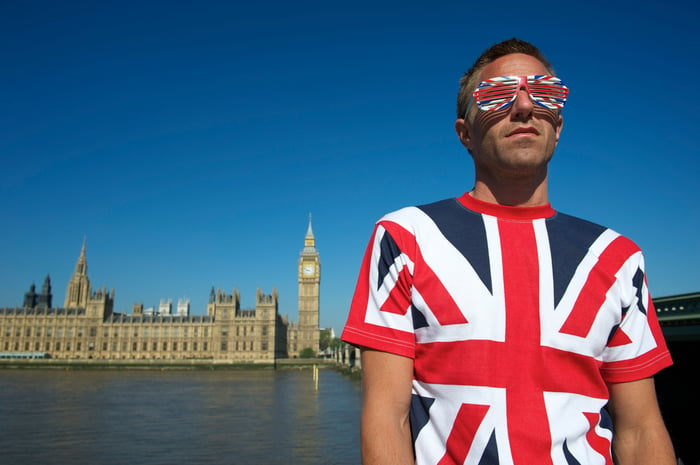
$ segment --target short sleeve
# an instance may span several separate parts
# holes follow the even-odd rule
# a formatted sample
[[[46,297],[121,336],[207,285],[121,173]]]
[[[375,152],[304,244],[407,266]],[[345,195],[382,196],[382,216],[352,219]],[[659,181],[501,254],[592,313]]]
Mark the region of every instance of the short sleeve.
[[[413,273],[413,263],[404,250],[411,247],[411,236],[401,233],[399,225],[381,220],[375,227],[364,256],[346,324],[340,339],[351,344],[413,358],[415,354],[415,338],[411,313],[411,300]],[[398,241],[395,236],[400,236]]]
[[[604,355],[601,372],[606,382],[628,382],[652,376],[662,369],[672,364],[672,360],[664,339],[649,290],[644,269],[644,257],[640,251],[629,259],[623,268],[617,272],[622,320],[610,337]]]

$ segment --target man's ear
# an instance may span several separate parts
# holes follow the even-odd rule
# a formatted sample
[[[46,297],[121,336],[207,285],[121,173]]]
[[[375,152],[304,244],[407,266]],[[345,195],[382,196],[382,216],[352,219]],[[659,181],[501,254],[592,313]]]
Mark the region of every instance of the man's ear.
[[[563,118],[561,114],[558,115],[557,125],[555,128],[555,132],[556,142],[558,143],[563,127]]]
[[[455,129],[458,136],[463,146],[465,146],[470,152],[473,144],[469,126],[465,119],[458,118],[455,123]]]

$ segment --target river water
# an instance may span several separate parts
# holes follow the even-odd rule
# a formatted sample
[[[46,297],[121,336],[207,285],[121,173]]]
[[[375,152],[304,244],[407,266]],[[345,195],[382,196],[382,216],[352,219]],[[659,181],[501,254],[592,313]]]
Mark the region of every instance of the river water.
[[[360,384],[332,370],[320,370],[317,390],[314,383],[312,370],[200,371],[94,371],[0,370],[0,461],[3,465],[58,464],[142,465],[275,464],[304,465],[356,465],[360,463],[359,444]]]

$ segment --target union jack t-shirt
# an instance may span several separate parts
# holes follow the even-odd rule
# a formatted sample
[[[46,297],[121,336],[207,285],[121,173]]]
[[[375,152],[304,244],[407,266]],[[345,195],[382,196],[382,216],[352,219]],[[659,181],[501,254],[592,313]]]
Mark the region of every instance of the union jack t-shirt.
[[[410,418],[417,464],[520,465],[612,464],[611,453],[612,425],[605,409],[608,399],[607,383],[632,381],[650,376],[672,363],[648,292],[642,252],[632,241],[609,229],[553,210],[550,206],[519,208],[485,203],[467,195],[418,207],[410,207],[388,214],[377,223],[365,255],[342,340],[352,344],[414,358],[414,375]]]

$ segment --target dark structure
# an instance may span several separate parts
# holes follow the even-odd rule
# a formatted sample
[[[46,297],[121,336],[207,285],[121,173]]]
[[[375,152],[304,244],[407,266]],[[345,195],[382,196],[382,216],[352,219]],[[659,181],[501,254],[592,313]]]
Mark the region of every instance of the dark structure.
[[[682,294],[654,299],[654,305],[665,337],[667,341],[700,341],[700,292],[696,293]]]
[[[36,294],[36,289],[34,284],[31,285],[29,291],[25,294],[23,307],[26,309],[47,309],[52,308],[52,297],[50,277],[48,274],[43,284],[41,294]]]
[[[697,441],[695,424],[700,416],[700,403],[697,396],[698,384],[696,376],[700,351],[700,292],[658,298],[653,300],[659,320],[675,365],[663,370],[655,376],[656,385],[660,404],[678,456],[685,465],[700,465],[700,446]]]

